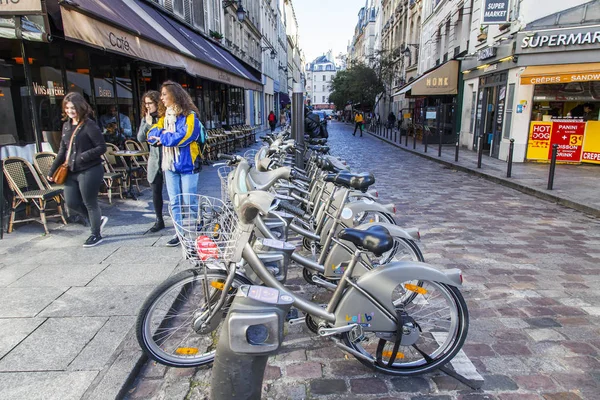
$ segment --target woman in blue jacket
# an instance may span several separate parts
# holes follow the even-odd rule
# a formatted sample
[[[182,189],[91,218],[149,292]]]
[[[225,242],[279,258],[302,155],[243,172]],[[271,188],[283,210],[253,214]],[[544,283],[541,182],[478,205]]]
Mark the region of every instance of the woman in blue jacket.
[[[148,132],[147,137],[150,144],[162,144],[162,169],[165,174],[166,185],[172,211],[176,219],[174,222],[176,227],[181,226],[181,194],[196,194],[201,163],[200,148],[198,141],[203,126],[198,119],[199,112],[188,93],[184,90],[180,84],[170,81],[165,81],[161,87],[161,99],[166,109],[163,115],[159,115],[158,121]],[[168,242],[167,246],[176,246],[180,243],[176,236]],[[189,196],[192,201],[194,196]],[[187,206],[194,206],[192,203]]]

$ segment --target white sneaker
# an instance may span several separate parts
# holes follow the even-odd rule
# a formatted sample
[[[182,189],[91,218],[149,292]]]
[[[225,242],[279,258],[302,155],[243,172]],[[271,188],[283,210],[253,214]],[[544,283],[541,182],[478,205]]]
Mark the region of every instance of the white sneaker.
[[[104,216],[102,216],[101,219],[100,231],[100,235],[104,234],[103,233],[103,229],[108,221],[108,217]]]

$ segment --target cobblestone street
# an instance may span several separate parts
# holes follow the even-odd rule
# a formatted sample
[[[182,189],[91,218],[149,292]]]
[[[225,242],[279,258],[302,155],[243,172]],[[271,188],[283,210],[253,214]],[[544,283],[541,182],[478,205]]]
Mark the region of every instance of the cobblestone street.
[[[283,347],[278,355],[270,358],[264,382],[263,399],[383,399],[596,400],[600,397],[600,221],[583,213],[547,202],[403,151],[368,135],[352,137],[352,126],[333,121],[329,126],[331,152],[346,159],[356,172],[373,172],[382,203],[394,202],[397,208],[396,219],[401,227],[419,227],[422,239],[419,244],[428,263],[441,268],[461,268],[466,279],[462,290],[470,311],[470,331],[463,350],[485,381],[482,390],[475,391],[440,372],[417,377],[401,378],[376,374],[335,347],[330,341],[316,337],[303,324],[287,328]],[[210,390],[210,369],[174,369],[147,362],[129,392],[128,399],[206,399]],[[300,268],[291,267],[288,283],[291,289],[317,299],[328,294],[305,283]],[[217,185],[215,168],[205,168],[204,175]]]

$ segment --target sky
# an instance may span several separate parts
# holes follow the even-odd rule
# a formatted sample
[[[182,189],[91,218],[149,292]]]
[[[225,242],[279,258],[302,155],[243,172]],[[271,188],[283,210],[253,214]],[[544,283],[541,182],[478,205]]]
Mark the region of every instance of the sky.
[[[365,4],[367,0],[294,0],[293,4],[299,26],[300,42],[301,47],[306,57],[306,62],[310,62],[332,48],[334,57],[341,53],[346,53],[348,42],[352,39],[355,27],[358,21],[358,12]]]

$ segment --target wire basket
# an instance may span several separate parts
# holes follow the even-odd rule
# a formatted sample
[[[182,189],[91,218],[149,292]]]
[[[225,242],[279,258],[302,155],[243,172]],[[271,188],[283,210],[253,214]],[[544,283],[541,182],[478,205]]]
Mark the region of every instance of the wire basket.
[[[223,263],[227,266],[229,262],[238,262],[233,258],[236,253],[236,245],[241,234],[239,227],[237,214],[220,199],[196,194],[181,194],[176,196],[175,201],[171,200],[169,211],[175,227],[176,233],[179,238],[187,258],[202,263],[212,262]]]
[[[221,184],[221,200],[225,203],[229,202],[230,200],[228,189],[228,178],[231,172],[235,170],[236,166],[222,166],[218,168],[218,173]]]

